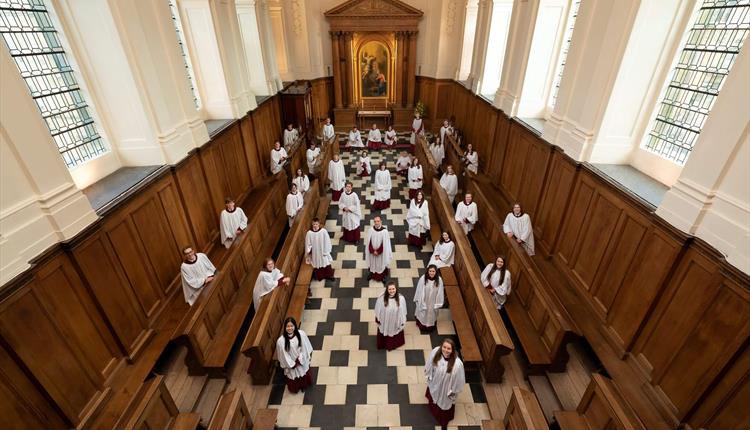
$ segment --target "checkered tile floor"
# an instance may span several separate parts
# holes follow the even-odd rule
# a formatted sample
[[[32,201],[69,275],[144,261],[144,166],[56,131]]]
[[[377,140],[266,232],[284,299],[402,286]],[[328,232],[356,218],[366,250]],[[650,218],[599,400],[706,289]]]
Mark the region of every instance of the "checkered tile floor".
[[[313,281],[311,288],[313,297],[303,313],[301,328],[307,332],[315,350],[312,361],[315,384],[304,392],[292,394],[285,389],[282,370],[278,369],[269,401],[269,407],[280,408],[278,422],[279,428],[348,429],[439,429],[429,412],[424,395],[426,387],[423,368],[427,354],[445,337],[456,338],[449,308],[439,310],[437,333],[421,335],[414,321],[413,297],[418,277],[422,275],[433,249],[430,242],[421,249],[407,246],[405,218],[408,206],[408,191],[405,179],[392,173],[393,188],[390,209],[372,212],[370,208],[373,195],[372,179],[355,177],[356,154],[347,151],[342,154],[349,177],[363,204],[363,239],[356,245],[343,242],[337,205],[330,205],[325,227],[332,234],[335,281]],[[376,327],[373,310],[376,298],[383,290],[382,283],[368,281],[364,255],[364,235],[376,214],[380,214],[391,235],[395,253],[389,273],[397,282],[408,303],[408,320],[405,330],[406,345],[396,350],[387,352],[376,348]],[[481,420],[490,418],[478,370],[466,370],[467,385],[458,398],[454,419],[448,429],[480,429]],[[397,154],[393,150],[371,153],[373,169],[384,159],[394,173]]]

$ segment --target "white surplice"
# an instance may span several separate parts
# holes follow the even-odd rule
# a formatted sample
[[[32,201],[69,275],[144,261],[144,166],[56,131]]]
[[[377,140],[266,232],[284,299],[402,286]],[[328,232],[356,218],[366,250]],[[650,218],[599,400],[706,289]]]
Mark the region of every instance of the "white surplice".
[[[332,190],[339,191],[343,189],[345,185],[346,179],[346,174],[344,168],[344,163],[339,159],[338,161],[332,160],[329,161],[328,172],[328,178],[330,182],[330,187]]]
[[[386,201],[390,199],[392,184],[389,170],[382,170],[378,169],[375,173],[374,183],[375,187],[374,198],[377,201]]]
[[[423,200],[421,205],[416,203],[416,199],[411,199],[406,218],[408,226],[408,233],[413,236],[419,237],[430,229],[430,221],[428,205],[427,201]]]
[[[506,234],[510,232],[517,238],[523,241],[522,245],[528,255],[533,256],[534,254],[534,236],[533,229],[529,215],[524,213],[520,217],[516,217],[512,211],[507,215],[503,225],[503,230]]]
[[[384,141],[386,145],[393,145],[398,142],[397,141],[397,134],[395,130],[387,130],[384,134],[385,138]]]
[[[304,199],[302,193],[298,192],[294,193],[289,193],[286,198],[286,211],[288,218],[289,226],[291,227],[297,214],[302,208],[304,204]]]
[[[463,363],[460,358],[456,357],[451,373],[447,373],[448,362],[442,355],[441,346],[437,346],[431,352],[425,366],[425,374],[430,394],[435,404],[442,410],[449,410],[454,404],[459,393],[463,390],[465,383],[465,375]],[[440,356],[437,364],[433,365],[433,360],[436,355]]]
[[[466,205],[465,201],[461,201],[463,202],[458,203],[456,210],[455,219],[460,225],[466,234],[473,230],[475,224],[478,220],[478,211],[476,203],[472,201],[469,205]]]
[[[371,161],[369,156],[364,157],[360,156],[357,163],[357,172],[356,170],[357,175],[360,175],[365,169],[368,175],[372,172],[371,165]]]
[[[429,262],[428,266],[433,264],[439,268],[446,267],[450,266],[454,264],[455,244],[452,240],[447,242],[439,242],[435,245],[433,253]]]
[[[326,141],[330,139],[335,136],[335,132],[334,127],[332,124],[324,124],[322,132],[323,134],[323,140]]]
[[[403,331],[407,318],[407,306],[406,301],[403,295],[398,294],[398,305],[395,298],[391,298],[387,306],[384,305],[385,301],[385,292],[377,298],[375,306],[375,317],[379,323],[378,330],[382,335],[390,337],[394,336]]]
[[[220,231],[221,241],[226,248],[230,248],[237,234],[237,230],[245,230],[247,227],[248,219],[242,208],[236,207],[232,212],[227,211],[226,209],[222,210],[220,217]]]
[[[368,133],[368,141],[375,142],[382,142],[382,135],[380,130],[376,128],[376,129],[372,130],[371,128],[369,132]]]
[[[458,184],[457,175],[453,174],[449,174],[446,172],[441,176],[440,183],[441,187],[445,190],[448,195],[449,200],[452,204],[458,191]]]
[[[423,118],[414,118],[412,125],[412,130],[410,138],[410,143],[414,146],[416,143],[416,139],[417,135],[424,135],[423,124]]]
[[[424,275],[419,278],[414,297],[414,302],[416,303],[415,316],[423,326],[431,327],[436,324],[438,311],[444,304],[444,284],[441,278],[436,277],[438,281],[429,279]]]
[[[356,131],[350,131],[349,134],[348,139],[347,146],[352,147],[364,147],[364,145],[361,138],[361,134],[358,130]]]
[[[374,227],[369,229],[367,233],[367,237],[365,243],[365,259],[371,273],[382,273],[388,268],[392,258],[392,251],[389,233],[386,227],[382,226],[380,230],[376,230]],[[377,251],[382,245],[382,251],[379,255],[375,255],[370,252],[370,246]]]
[[[441,126],[439,133],[440,133],[440,138],[441,142],[445,142],[445,140],[446,136],[454,134],[453,133],[453,127],[449,126],[448,127],[444,126]]]
[[[324,268],[330,265],[333,261],[331,256],[332,244],[328,233],[326,229],[321,227],[316,231],[310,229],[306,234],[305,241],[306,259],[309,259],[309,263],[314,269]]]
[[[470,153],[469,155],[468,150],[465,154],[466,165],[466,169],[476,174],[478,171],[478,155],[477,151],[472,151],[471,155]]]
[[[295,129],[290,130],[288,129],[284,129],[283,138],[283,143],[284,147],[290,147],[297,139],[299,135],[299,132]]]
[[[259,272],[253,291],[253,304],[256,312],[257,312],[263,298],[265,296],[273,291],[277,287],[280,280],[284,278],[283,273],[278,268],[274,268],[270,273],[264,269]]]
[[[315,149],[309,148],[306,152],[306,158],[307,162],[308,170],[310,174],[317,174],[318,166],[320,162],[319,158],[320,156],[320,148],[316,147]]]
[[[410,189],[421,189],[423,185],[423,171],[421,165],[411,166],[408,169],[408,185]]]
[[[216,269],[205,253],[196,253],[196,259],[193,263],[183,262],[181,266],[181,275],[182,285],[185,301],[192,306],[200,294],[206,282],[206,278],[215,274]]]
[[[406,170],[410,167],[411,162],[411,158],[408,154],[404,156],[399,156],[399,157],[396,162],[397,171]]]
[[[354,230],[359,228],[362,216],[359,197],[357,193],[353,191],[350,194],[344,191],[341,196],[339,202],[339,211],[342,216],[342,228],[349,230]],[[343,210],[347,208],[347,211]]]
[[[276,150],[275,148],[271,150],[271,173],[275,174],[281,171],[285,163],[288,156],[286,151],[283,147]]]
[[[296,336],[289,339],[289,350],[286,350],[285,345],[286,330],[278,339],[276,345],[276,351],[277,359],[284,372],[285,376],[290,379],[296,379],[304,376],[309,371],[313,349],[308,337],[304,331],[298,330],[300,335],[301,345]]]
[[[440,143],[432,143],[429,148],[434,160],[439,167],[442,163],[445,155],[444,145]]]
[[[309,179],[306,174],[302,176],[298,176],[294,178],[292,182],[297,186],[297,190],[301,193],[303,194],[307,192],[308,191],[310,187],[310,183]]]
[[[511,292],[511,273],[506,269],[502,282],[500,278],[501,270],[496,270],[490,278],[490,272],[495,265],[496,264],[492,263],[487,265],[481,274],[481,282],[486,287],[490,287],[494,290],[494,294],[492,296],[493,301],[498,309],[500,309],[506,301],[507,297]]]

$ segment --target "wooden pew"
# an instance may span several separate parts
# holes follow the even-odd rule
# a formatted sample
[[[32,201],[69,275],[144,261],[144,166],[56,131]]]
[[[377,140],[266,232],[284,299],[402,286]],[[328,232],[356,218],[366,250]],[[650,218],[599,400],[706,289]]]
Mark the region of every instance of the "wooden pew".
[[[196,413],[180,413],[164,382],[164,377],[159,375],[143,383],[113,428],[117,430],[195,430],[200,421],[200,415]]]
[[[241,393],[237,390],[233,390],[222,395],[212,415],[208,426],[208,430],[248,430],[259,427],[253,425],[246,403]]]
[[[426,196],[431,193],[432,185],[432,178],[437,176],[438,172],[438,167],[436,162],[429,149],[429,146],[424,136],[419,136],[416,143],[415,154],[421,165],[423,170],[423,190]]]
[[[433,179],[432,193],[430,202],[436,215],[433,222],[437,222],[442,228],[450,232],[454,240],[456,248],[455,253],[454,271],[457,279],[457,283],[466,308],[472,311],[470,322],[478,342],[485,372],[485,376],[488,382],[501,382],[504,369],[499,357],[510,353],[514,347],[509,334],[489,295],[481,283],[479,278],[481,271],[472,252],[468,239],[461,228],[455,221],[454,217],[455,213],[444,190],[440,186],[437,179]]]
[[[241,348],[242,353],[251,358],[248,371],[251,375],[254,384],[269,384],[274,365],[274,357],[276,341],[279,335],[297,284],[296,280],[304,257],[304,239],[312,218],[317,214],[320,198],[319,194],[309,191],[305,196],[305,202],[302,212],[297,217],[287,236],[276,264],[283,274],[291,278],[290,286],[277,288],[262,301],[244,338]],[[314,181],[310,189],[315,189],[318,184]]]
[[[515,430],[544,430],[548,429],[547,422],[540,405],[535,395],[531,392],[514,385],[512,396],[503,421],[505,428]]]
[[[277,428],[276,424],[278,413],[278,409],[266,408],[268,409],[259,409],[256,413],[255,420],[253,428],[255,430],[272,430]]]
[[[452,134],[454,135],[449,135],[444,143],[445,158],[444,162],[452,166],[458,179],[458,186],[459,190],[465,190],[464,185],[464,164],[461,159],[463,155],[463,151],[460,146],[458,139],[458,134]],[[458,198],[461,199],[461,194],[458,194]]]
[[[172,339],[186,344],[188,349],[186,360],[190,374],[215,373],[223,373],[226,362],[252,302],[252,292],[257,275],[261,267],[263,258],[271,253],[276,244],[276,239],[284,229],[284,223],[279,220],[284,208],[284,200],[280,197],[286,194],[286,182],[285,175],[275,176],[269,186],[255,191],[250,198],[248,214],[249,220],[247,231],[238,239],[229,251],[229,255],[220,268],[214,281],[207,285],[174,334]]]
[[[327,141],[323,141],[321,144],[321,162],[318,175],[318,188],[321,196],[325,196],[327,192],[329,182],[327,177],[328,173],[328,164],[332,159],[334,153],[339,153],[339,145],[338,136],[334,134],[334,137]]]
[[[632,409],[622,397],[615,386],[612,380],[599,374],[593,374],[592,378],[576,411],[555,411],[554,416],[561,430],[640,430],[646,428]]]
[[[470,237],[479,251],[484,264],[492,264],[497,256],[504,256],[506,265],[511,274],[512,287],[511,293],[504,307],[529,361],[529,370],[533,373],[548,371],[557,372],[564,371],[568,358],[566,344],[578,337],[580,332],[562,304],[558,302],[550,286],[537,268],[532,259],[518,243],[508,238],[503,232],[502,225],[504,218],[493,209],[491,200],[477,184],[473,174],[469,173],[469,177],[465,181],[467,192],[471,192],[479,210],[479,221]]]
[[[482,420],[481,425],[481,429],[484,430],[505,430],[505,427],[502,420],[498,419],[493,419],[495,420]]]

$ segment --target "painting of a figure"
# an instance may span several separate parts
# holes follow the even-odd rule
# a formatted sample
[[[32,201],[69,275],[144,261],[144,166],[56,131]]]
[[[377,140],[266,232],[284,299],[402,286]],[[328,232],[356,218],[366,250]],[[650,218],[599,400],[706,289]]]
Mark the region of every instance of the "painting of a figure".
[[[388,67],[389,61],[387,48],[382,43],[371,41],[365,44],[360,51],[361,89],[361,97],[386,97],[387,93],[389,76],[388,75]]]

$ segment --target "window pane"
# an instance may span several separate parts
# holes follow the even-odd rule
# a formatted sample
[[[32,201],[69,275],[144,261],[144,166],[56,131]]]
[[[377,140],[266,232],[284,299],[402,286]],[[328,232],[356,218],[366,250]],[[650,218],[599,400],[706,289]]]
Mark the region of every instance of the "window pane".
[[[0,0],[0,32],[46,123],[67,167],[71,168],[109,151],[97,130],[87,104],[81,92],[73,71],[66,57],[62,45],[45,6],[43,0]]]
[[[555,77],[554,85],[552,89],[552,96],[550,102],[550,107],[554,107],[555,105],[561,81],[563,74],[575,24],[581,0],[575,0],[572,5],[568,21],[568,26],[565,32],[557,69],[557,73]]]
[[[169,5],[174,27],[177,35],[178,43],[183,60],[184,65],[189,87],[193,96],[196,109],[199,109],[201,104],[198,92],[196,88],[196,81],[193,69],[192,68],[190,59],[186,48],[186,44],[183,33],[178,11],[174,0],[169,0]]]
[[[704,0],[697,14],[696,19],[687,36],[685,45],[679,56],[665,92],[664,99],[658,107],[652,130],[647,137],[644,146],[649,150],[681,164],[685,163],[694,145],[718,94],[722,84],[746,38],[750,27],[750,0]]]

